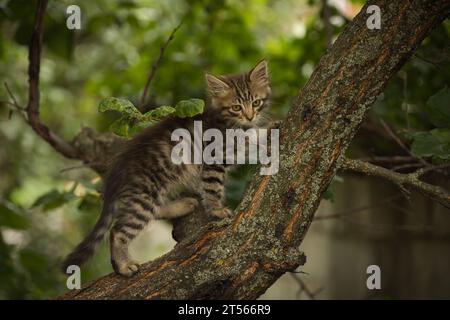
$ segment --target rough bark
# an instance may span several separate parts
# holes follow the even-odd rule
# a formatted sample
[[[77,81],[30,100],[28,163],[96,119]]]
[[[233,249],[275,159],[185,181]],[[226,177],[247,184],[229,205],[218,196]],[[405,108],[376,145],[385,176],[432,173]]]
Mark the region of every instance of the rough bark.
[[[322,59],[306,85],[294,102],[286,119],[281,126],[280,160],[281,166],[278,174],[271,176],[255,176],[242,201],[232,218],[206,224],[199,228],[198,219],[206,220],[204,213],[199,212],[183,221],[174,232],[180,241],[172,251],[154,261],[144,264],[137,275],[129,279],[111,274],[85,285],[82,289],[68,292],[60,299],[214,299],[256,299],[285,272],[295,269],[305,261],[304,256],[298,250],[311,222],[322,195],[342,161],[342,155],[363,120],[365,115],[392,75],[396,73],[430,31],[447,16],[450,8],[450,0],[405,0],[399,1],[375,0],[368,2],[361,12],[348,26],[329,51]],[[382,13],[382,30],[369,30],[366,26],[366,7],[374,4],[379,5]]]

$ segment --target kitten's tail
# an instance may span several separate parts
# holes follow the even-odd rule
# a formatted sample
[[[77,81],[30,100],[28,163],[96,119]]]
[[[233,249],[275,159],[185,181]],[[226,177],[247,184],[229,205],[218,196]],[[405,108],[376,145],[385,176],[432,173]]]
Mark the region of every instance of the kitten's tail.
[[[94,254],[96,249],[100,243],[103,239],[106,233],[109,229],[112,223],[113,217],[111,208],[107,205],[105,205],[102,210],[101,214],[93,229],[85,238],[65,259],[62,265],[62,271],[66,274],[68,266],[75,265],[80,266],[84,263]]]

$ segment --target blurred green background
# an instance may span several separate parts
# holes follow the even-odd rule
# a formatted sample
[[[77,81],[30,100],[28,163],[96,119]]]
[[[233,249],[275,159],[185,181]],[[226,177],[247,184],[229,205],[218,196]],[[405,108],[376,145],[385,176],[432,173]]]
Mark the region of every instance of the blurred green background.
[[[205,69],[214,74],[234,73],[249,69],[262,58],[268,59],[273,89],[273,115],[281,119],[326,50],[329,37],[324,19],[323,1],[289,0],[272,1],[266,0],[243,1],[239,0],[192,1],[178,0],[155,1],[149,0],[121,0],[69,1],[49,1],[45,22],[44,45],[41,70],[41,111],[43,123],[69,141],[86,125],[104,133],[118,115],[112,114],[98,114],[97,105],[106,97],[125,97],[137,105],[151,65],[158,55],[161,46],[175,26],[184,18],[182,26],[167,49],[150,89],[149,106],[171,105],[185,98],[205,98],[203,75]],[[11,114],[10,98],[3,85],[6,81],[20,104],[25,106],[27,99],[27,49],[33,24],[35,0],[0,0],[0,7],[0,241],[0,299],[35,299],[50,298],[67,290],[65,286],[66,277],[58,271],[60,261],[92,227],[98,216],[101,179],[88,168],[72,168],[80,163],[63,158],[33,132],[16,110]],[[392,80],[376,104],[348,152],[353,157],[408,155],[383,134],[380,118],[392,127],[416,155],[438,164],[450,162],[449,49],[450,22],[446,21],[427,38],[417,53]],[[326,7],[334,39],[362,6],[363,1],[334,0]],[[245,167],[231,174],[227,189],[227,202],[232,208],[238,203],[248,180],[250,168]],[[106,244],[83,272],[83,282],[111,272],[107,249]],[[66,7],[75,3],[81,7],[82,29],[73,31],[66,28]],[[346,183],[337,177],[326,194],[327,202],[333,201],[333,194]],[[161,255],[171,244],[151,247],[151,257]]]

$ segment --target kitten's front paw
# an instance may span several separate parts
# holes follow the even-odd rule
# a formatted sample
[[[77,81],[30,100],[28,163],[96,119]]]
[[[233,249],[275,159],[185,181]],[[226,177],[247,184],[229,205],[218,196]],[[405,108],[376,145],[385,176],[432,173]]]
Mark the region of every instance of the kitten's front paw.
[[[232,211],[229,209],[224,207],[222,208],[212,209],[211,212],[212,215],[219,218],[225,218],[231,216]]]
[[[281,120],[276,120],[271,122],[270,121],[268,128],[269,129],[279,129],[282,122]]]
[[[139,269],[139,265],[136,261],[128,260],[130,261],[122,262],[113,262],[113,267],[116,273],[126,277],[130,277],[137,273]]]

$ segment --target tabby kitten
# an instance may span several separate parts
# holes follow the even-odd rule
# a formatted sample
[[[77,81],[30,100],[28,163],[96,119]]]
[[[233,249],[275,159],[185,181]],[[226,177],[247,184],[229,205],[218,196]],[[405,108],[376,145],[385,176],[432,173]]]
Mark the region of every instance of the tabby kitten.
[[[171,160],[171,151],[176,142],[171,141],[171,133],[178,128],[185,128],[193,134],[193,120],[201,120],[204,130],[212,127],[220,130],[225,134],[227,128],[246,128],[257,127],[263,117],[261,111],[266,107],[270,92],[267,62],[263,60],[247,73],[231,76],[214,76],[206,73],[206,80],[211,102],[202,115],[191,118],[183,118],[169,117],[154,126],[148,128],[125,144],[124,150],[120,152],[113,162],[105,181],[103,193],[103,209],[99,219],[91,232],[64,261],[64,272],[69,265],[80,265],[93,255],[95,249],[110,228],[110,240],[111,262],[115,272],[125,276],[131,276],[138,271],[139,264],[131,259],[128,252],[129,244],[151,220],[163,218],[170,219],[180,217],[192,212],[199,203],[195,197],[177,197],[181,190],[188,189],[199,195],[202,204],[207,212],[216,217],[223,218],[230,214],[230,209],[223,207],[224,189],[224,181],[228,165],[184,164],[175,165]]]

